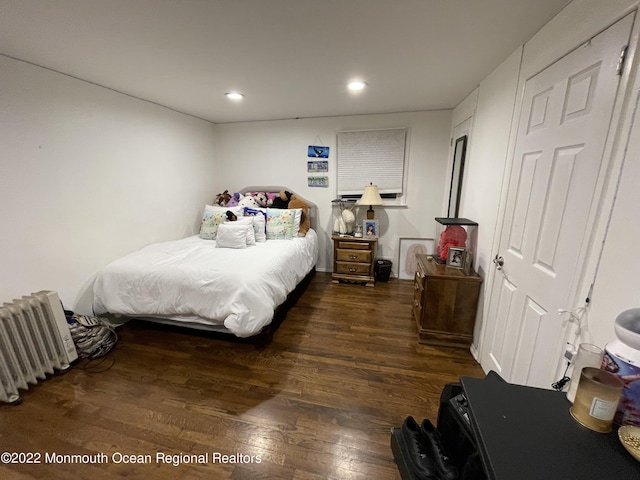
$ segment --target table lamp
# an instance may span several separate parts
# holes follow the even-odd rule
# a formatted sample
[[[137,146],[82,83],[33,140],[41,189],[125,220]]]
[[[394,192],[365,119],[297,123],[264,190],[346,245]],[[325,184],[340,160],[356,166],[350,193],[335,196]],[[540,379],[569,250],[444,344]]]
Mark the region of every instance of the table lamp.
[[[363,205],[369,205],[369,209],[367,211],[367,219],[374,219],[374,211],[372,207],[374,205],[383,205],[382,199],[379,193],[377,185],[370,184],[370,185],[365,187],[364,192],[358,203],[358,204]]]

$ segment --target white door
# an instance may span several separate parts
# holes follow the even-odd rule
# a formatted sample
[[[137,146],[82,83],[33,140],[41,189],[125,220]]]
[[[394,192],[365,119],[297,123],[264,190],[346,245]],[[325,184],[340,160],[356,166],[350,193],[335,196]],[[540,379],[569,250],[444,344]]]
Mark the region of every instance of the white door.
[[[633,19],[628,16],[535,76],[526,81],[501,234],[499,253],[503,263],[502,269],[494,275],[481,358],[483,369],[497,371],[507,380],[515,383],[550,388],[561,354],[562,319],[557,313],[558,309],[571,309],[570,302],[580,270],[578,263],[580,249],[590,238],[587,223],[591,209],[598,205],[594,196],[601,166],[619,80],[617,66],[622,48],[628,43]]]

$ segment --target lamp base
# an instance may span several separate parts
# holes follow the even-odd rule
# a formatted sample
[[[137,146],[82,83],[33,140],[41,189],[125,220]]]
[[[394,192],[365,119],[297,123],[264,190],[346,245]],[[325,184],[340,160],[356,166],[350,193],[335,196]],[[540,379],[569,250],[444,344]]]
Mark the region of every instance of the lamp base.
[[[371,206],[370,206],[366,213],[367,219],[370,220],[374,219],[374,211]]]

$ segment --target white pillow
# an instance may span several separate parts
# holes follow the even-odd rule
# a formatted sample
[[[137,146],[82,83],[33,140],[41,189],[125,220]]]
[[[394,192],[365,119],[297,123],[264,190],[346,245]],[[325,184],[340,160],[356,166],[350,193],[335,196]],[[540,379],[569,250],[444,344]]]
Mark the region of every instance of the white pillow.
[[[243,225],[247,228],[247,246],[254,245],[256,244],[256,240],[255,229],[252,217],[243,217],[232,223]]]
[[[258,215],[254,215],[246,216],[241,219],[238,219],[238,221],[246,222],[251,225],[253,230],[254,242],[266,242],[266,224],[265,217],[260,214]]]
[[[239,224],[236,222],[227,222],[219,225],[216,240],[216,246],[222,248],[232,248],[237,249],[242,248],[246,248],[247,244],[247,238],[248,226],[245,224]]]
[[[300,227],[302,212],[302,208],[297,208],[299,209],[293,209],[295,212],[294,223],[293,227],[292,236],[298,236]]]
[[[254,229],[256,240],[256,242],[266,242],[267,238],[266,237],[266,221],[265,216],[261,215],[256,215],[252,217]]]

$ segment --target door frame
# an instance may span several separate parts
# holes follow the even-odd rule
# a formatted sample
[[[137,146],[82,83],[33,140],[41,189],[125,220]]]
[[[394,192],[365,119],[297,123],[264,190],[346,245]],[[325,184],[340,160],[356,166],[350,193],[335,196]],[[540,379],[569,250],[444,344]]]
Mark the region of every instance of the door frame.
[[[569,290],[570,304],[564,307],[568,310],[586,306],[585,300],[588,296],[595,275],[615,197],[617,180],[623,164],[626,143],[632,127],[635,102],[632,98],[632,93],[640,88],[637,54],[640,35],[640,17],[637,4],[610,19],[604,25],[586,32],[578,43],[567,44],[564,50],[553,53],[545,59],[534,55],[526,59],[527,45],[524,52],[519,75],[517,93],[510,131],[505,169],[502,180],[497,225],[493,238],[490,259],[500,252],[500,244],[504,225],[508,192],[516,146],[516,139],[523,108],[525,85],[528,80],[576,50],[585,46],[592,39],[629,14],[635,15],[627,51],[603,152],[603,160],[596,184],[587,222],[587,228],[591,233],[588,238],[584,238],[579,247],[579,255],[573,282]],[[490,268],[484,281],[485,288],[482,329],[479,336],[476,359],[481,362],[487,347],[487,324],[493,296],[496,268]],[[575,333],[575,327],[566,317],[563,321],[562,332],[552,352],[557,360],[555,376],[559,378],[564,372],[565,365],[561,355],[569,338]]]

